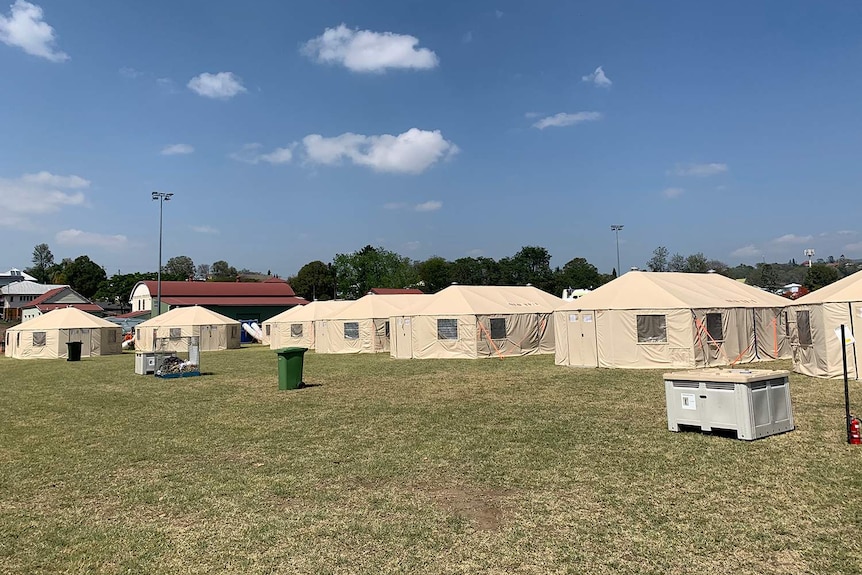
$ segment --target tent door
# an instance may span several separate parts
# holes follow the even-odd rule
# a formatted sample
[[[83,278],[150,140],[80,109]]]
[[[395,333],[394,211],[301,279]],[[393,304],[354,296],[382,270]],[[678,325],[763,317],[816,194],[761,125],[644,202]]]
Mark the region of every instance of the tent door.
[[[598,361],[596,343],[596,314],[590,311],[582,313],[579,321],[581,337],[581,365],[588,367],[598,367]]]
[[[413,357],[412,338],[412,317],[397,317],[394,332],[392,332],[394,336],[392,343],[395,357],[399,359],[409,359]]]

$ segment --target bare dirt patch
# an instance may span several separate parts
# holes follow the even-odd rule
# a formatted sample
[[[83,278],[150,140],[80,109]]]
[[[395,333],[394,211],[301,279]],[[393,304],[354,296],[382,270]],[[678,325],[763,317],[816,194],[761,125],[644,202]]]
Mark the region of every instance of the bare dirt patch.
[[[509,494],[508,490],[483,488],[476,488],[468,486],[448,486],[446,487],[428,487],[422,491],[447,512],[458,517],[468,520],[480,531],[500,531],[504,518],[502,500],[506,498]]]

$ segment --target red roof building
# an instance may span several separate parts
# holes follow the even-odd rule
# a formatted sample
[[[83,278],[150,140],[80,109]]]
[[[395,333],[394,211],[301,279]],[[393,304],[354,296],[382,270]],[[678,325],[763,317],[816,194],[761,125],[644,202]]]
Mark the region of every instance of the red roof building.
[[[68,286],[62,286],[50,290],[41,295],[24,306],[22,310],[22,321],[32,319],[57,308],[73,307],[85,312],[98,314],[104,311],[102,307],[92,302]]]

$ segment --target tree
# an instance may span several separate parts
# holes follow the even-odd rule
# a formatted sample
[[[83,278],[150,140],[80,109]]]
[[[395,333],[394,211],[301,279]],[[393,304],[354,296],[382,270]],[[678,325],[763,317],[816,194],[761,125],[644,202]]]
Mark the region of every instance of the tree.
[[[378,248],[368,245],[360,250],[351,254],[337,254],[332,262],[335,273],[338,293],[343,297],[350,298],[358,298],[365,294],[373,287],[403,288],[416,285],[418,277],[410,259],[380,247]]]
[[[438,256],[434,256],[422,262],[415,264],[419,279],[423,283],[426,293],[435,293],[443,289],[451,284],[451,273],[452,264],[442,257]]]
[[[78,257],[65,268],[64,272],[69,285],[76,291],[85,297],[90,298],[94,296],[99,289],[102,282],[108,279],[103,268],[94,262],[87,256],[83,255]]]
[[[569,288],[594,289],[603,283],[601,275],[595,266],[591,264],[584,258],[577,257],[566,263],[556,274],[556,287],[555,294],[561,294],[563,289]]]
[[[653,252],[653,257],[646,263],[648,270],[655,272],[663,272],[668,271],[668,258],[669,252],[667,248],[663,246],[658,246]]]
[[[163,269],[163,280],[166,275],[168,280],[173,280],[182,281],[194,277],[195,273],[195,266],[191,258],[187,256],[177,256],[169,259]]]
[[[840,273],[834,267],[824,264],[813,264],[806,274],[803,285],[809,290],[813,291],[835,282],[840,278]]]
[[[213,263],[210,270],[214,280],[219,281],[226,281],[235,280],[237,275],[237,270],[222,259]]]
[[[525,246],[510,258],[504,258],[499,261],[500,278],[502,285],[524,285],[529,284],[547,291],[554,291],[554,281],[553,272],[550,267],[551,256],[547,249],[537,246]]]
[[[38,282],[43,283],[49,283],[50,279],[50,270],[55,266],[54,257],[47,243],[42,243],[35,246],[33,251],[32,260],[33,266],[24,270],[27,273],[35,277]]]
[[[93,298],[100,301],[106,301],[123,304],[129,303],[131,293],[135,285],[140,281],[150,280],[153,281],[157,280],[157,275],[154,271],[147,273],[115,274],[102,283]]]
[[[673,272],[682,272],[686,271],[686,260],[680,253],[675,253],[670,259],[668,263],[667,270]]]
[[[718,260],[708,260],[706,263],[707,269],[723,275],[726,275],[729,269],[728,265]]]
[[[760,287],[774,292],[781,284],[777,273],[772,264],[763,263],[759,263],[756,268],[752,271],[746,279],[746,283],[749,285]]]
[[[455,282],[462,285],[495,285],[499,283],[499,265],[494,259],[480,256],[475,258],[471,257],[460,258],[451,263],[449,272],[451,282]]]
[[[203,280],[207,280],[210,274],[210,264],[199,264],[197,267],[197,277]]]
[[[689,273],[706,273],[709,269],[707,260],[703,253],[699,252],[698,253],[690,255],[685,260],[685,271]]]
[[[304,265],[299,271],[296,276],[288,280],[291,286],[297,294],[309,300],[327,300],[332,298],[332,289],[334,282],[334,276],[331,267],[321,261],[313,261]]]

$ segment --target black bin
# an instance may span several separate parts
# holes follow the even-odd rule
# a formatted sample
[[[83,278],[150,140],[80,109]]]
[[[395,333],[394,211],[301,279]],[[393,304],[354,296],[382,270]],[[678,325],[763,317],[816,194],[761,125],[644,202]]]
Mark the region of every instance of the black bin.
[[[82,342],[67,342],[67,361],[81,361]]]

